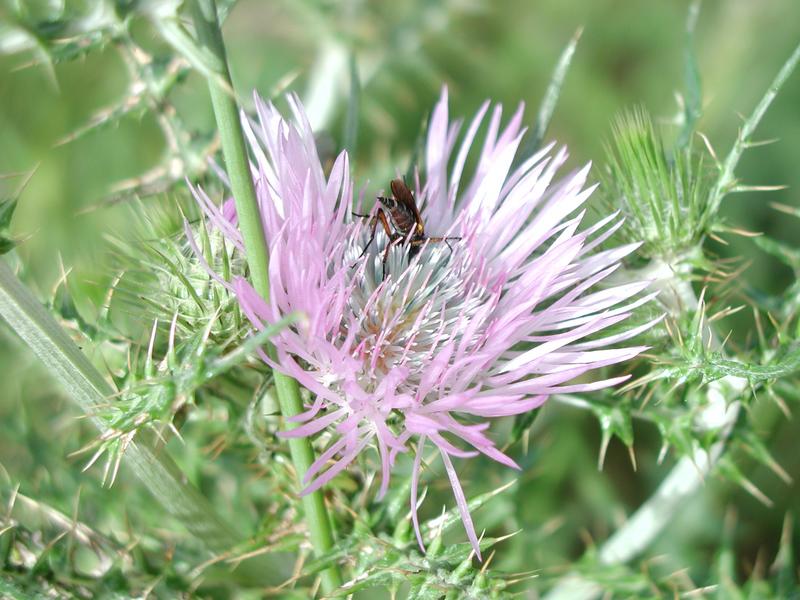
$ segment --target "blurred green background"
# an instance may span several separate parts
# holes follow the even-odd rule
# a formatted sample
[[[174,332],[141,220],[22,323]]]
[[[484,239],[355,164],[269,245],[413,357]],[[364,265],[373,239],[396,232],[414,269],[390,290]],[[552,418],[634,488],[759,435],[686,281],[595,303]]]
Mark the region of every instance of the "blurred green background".
[[[404,2],[263,2],[243,0],[235,5],[224,28],[235,85],[246,107],[253,89],[266,96],[287,87],[310,101],[312,117],[328,131],[320,143],[341,147],[349,84],[348,55],[355,55],[362,84],[355,169],[356,180],[378,188],[397,169],[406,168],[414,143],[443,83],[449,85],[451,114],[470,118],[484,98],[502,102],[508,114],[524,100],[530,125],[559,54],[578,28],[584,29],[547,137],[569,145],[572,164],[602,164],[612,118],[622,109],[642,104],[665,125],[679,112],[675,94],[681,90],[687,1],[596,0]],[[116,47],[109,45],[76,61],[38,66],[32,53],[0,56],[0,174],[35,170],[22,195],[13,224],[14,234],[27,240],[17,249],[27,282],[44,298],[49,296],[65,265],[82,314],[90,320],[102,302],[102,283],[111,276],[105,234],[125,235],[129,208],[102,206],[117,185],[162,164],[168,148],[154,116],[145,110],[65,144],[58,143],[126,93],[129,81]],[[502,546],[495,565],[512,571],[559,566],[581,554],[588,539],[603,540],[620,520],[648,497],[672,463],[656,466],[659,437],[646,427],[636,428],[638,471],[632,471],[625,448],[613,441],[603,473],[595,465],[601,435],[595,418],[576,410],[549,404],[537,424],[518,484],[478,516],[479,528],[500,522],[508,529],[525,531]],[[145,529],[161,526],[158,510],[126,472],[112,490],[100,489],[98,468],[82,474],[83,458],[69,458],[92,434],[47,379],[46,372],[5,327],[0,327],[0,479],[5,488],[19,484],[23,492],[70,514],[79,487],[83,488],[80,516],[99,530]],[[730,148],[742,115],[749,113],[800,38],[800,4],[795,0],[721,0],[703,5],[694,43],[703,81],[704,114],[699,126],[721,156]],[[706,582],[712,557],[722,535],[723,515],[729,507],[737,512],[738,571],[747,575],[759,561],[773,559],[784,514],[797,510],[799,489],[744,461],[746,473],[775,503],[768,508],[727,483],[711,480],[648,555],[666,554],[669,569],[687,568],[690,576]],[[770,207],[770,202],[800,206],[800,73],[794,73],[763,121],[755,137],[779,141],[747,152],[737,172],[746,184],[789,186],[780,192],[739,194],[726,198],[724,212],[730,224],[800,243],[797,226]],[[249,485],[247,464],[217,465],[191,444],[182,454],[193,479],[213,483],[221,502],[249,502],[236,486]],[[727,248],[710,241],[708,249],[723,256],[742,256],[750,265],[744,276],[747,286],[778,293],[788,284],[790,273],[743,238],[730,238]],[[169,97],[183,123],[201,139],[214,131],[205,81],[191,74]],[[800,478],[799,425],[764,410],[763,429],[774,454],[793,478]],[[462,480],[487,489],[514,476],[479,462],[465,467]],[[165,48],[146,21],[134,27],[139,42],[157,54]],[[12,194],[23,177],[0,179],[3,195]],[[221,492],[219,479],[225,471],[238,474]],[[171,203],[178,191],[149,200]]]

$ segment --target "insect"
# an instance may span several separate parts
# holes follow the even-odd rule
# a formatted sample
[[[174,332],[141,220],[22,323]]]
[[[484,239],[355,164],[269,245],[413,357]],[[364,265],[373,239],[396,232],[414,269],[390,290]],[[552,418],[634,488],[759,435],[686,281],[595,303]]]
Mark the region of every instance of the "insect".
[[[460,240],[460,237],[426,237],[424,227],[424,223],[413,194],[402,179],[393,179],[390,184],[392,197],[386,197],[378,196],[377,199],[381,204],[371,222],[371,235],[358,260],[363,257],[374,240],[379,223],[389,240],[383,254],[383,278],[385,278],[386,263],[391,248],[407,240],[409,260],[415,256],[426,242],[435,243],[445,242],[452,252],[449,240]],[[353,212],[354,216],[366,218],[370,216]]]

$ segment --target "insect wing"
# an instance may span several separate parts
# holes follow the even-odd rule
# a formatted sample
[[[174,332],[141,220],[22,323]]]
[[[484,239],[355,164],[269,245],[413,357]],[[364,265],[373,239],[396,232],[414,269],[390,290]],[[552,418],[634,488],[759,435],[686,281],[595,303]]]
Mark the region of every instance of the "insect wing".
[[[418,231],[421,235],[422,231],[423,221],[412,192],[402,179],[396,179],[391,181],[390,185],[394,198],[412,214]]]

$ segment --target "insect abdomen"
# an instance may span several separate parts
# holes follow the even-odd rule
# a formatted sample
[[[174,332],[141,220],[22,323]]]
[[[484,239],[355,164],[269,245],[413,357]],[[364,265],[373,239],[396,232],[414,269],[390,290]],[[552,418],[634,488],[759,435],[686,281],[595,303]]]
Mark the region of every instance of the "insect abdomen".
[[[416,224],[415,216],[408,208],[391,198],[387,199],[381,198],[381,202],[386,208],[392,222],[398,233],[405,236],[415,228]]]

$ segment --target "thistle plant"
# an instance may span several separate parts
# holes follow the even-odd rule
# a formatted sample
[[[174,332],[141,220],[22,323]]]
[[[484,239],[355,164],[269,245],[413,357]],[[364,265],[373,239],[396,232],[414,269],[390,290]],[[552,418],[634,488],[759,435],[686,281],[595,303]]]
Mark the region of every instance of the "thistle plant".
[[[87,264],[67,247],[51,249],[54,278],[49,281],[34,251],[53,223],[31,220],[32,206],[53,166],[0,161],[0,307],[5,401],[0,407],[0,596],[504,598],[530,594],[550,598],[702,596],[787,598],[797,594],[795,512],[789,500],[798,469],[791,451],[800,360],[800,246],[792,235],[800,216],[793,194],[750,175],[762,121],[781,91],[789,96],[800,48],[794,50],[767,87],[766,60],[753,109],[708,104],[695,54],[700,3],[689,6],[683,59],[685,75],[674,118],[630,93],[602,116],[603,145],[577,131],[573,85],[601,101],[570,66],[600,55],[591,21],[566,43],[546,85],[536,85],[537,109],[508,112],[488,98],[518,96],[526,79],[484,72],[479,85],[484,38],[469,32],[473,8],[450,2],[330,7],[293,2],[286,10],[204,0],[178,3],[96,3],[70,6],[11,4],[0,30],[0,54],[69,97],[75,70],[96,59],[103,73],[122,73],[116,97],[67,132],[56,128],[47,143],[71,158],[107,135],[120,156],[133,118],[159,138],[154,164],[88,190],[76,212],[103,249]],[[269,31],[277,45],[300,38],[311,65],[273,48],[257,66],[267,74],[252,82],[254,52],[241,53],[242,18]],[[550,31],[513,37],[525,20],[488,12],[511,47],[543,47]],[[726,116],[745,111],[729,151],[704,111]],[[765,207],[736,213],[735,193],[749,194]],[[797,144],[789,127],[780,145],[790,156]],[[622,82],[626,69],[616,65],[602,76]],[[459,57],[459,68],[440,68],[450,55]],[[669,95],[661,76],[650,83]],[[570,155],[555,139],[570,139]],[[75,410],[53,400],[68,397]]]
[[[305,320],[275,336],[276,360],[265,359],[286,375],[295,377],[315,398],[303,413],[291,418],[302,425],[282,435],[307,436],[330,430],[334,437],[304,475],[304,493],[314,492],[346,468],[373,442],[380,456],[381,481],[377,497],[385,496],[396,457],[416,446],[410,497],[412,517],[420,546],[424,549],[417,513],[419,471],[427,440],[439,450],[470,542],[480,558],[479,543],[452,458],[467,458],[481,453],[505,466],[520,468],[485,432],[491,418],[525,414],[542,405],[551,394],[589,391],[620,383],[626,376],[575,384],[577,376],[636,357],[645,347],[623,344],[656,321],[609,336],[599,336],[653,296],[642,295],[648,281],[597,288],[638,244],[591,252],[613,233],[615,214],[580,232],[581,207],[593,189],[584,189],[588,167],[560,181],[553,181],[567,157],[565,149],[548,158],[549,146],[510,171],[522,136],[520,109],[501,130],[501,107],[495,107],[473,176],[460,180],[474,137],[490,105],[486,102],[468,128],[451,173],[446,172],[460,124],[449,122],[446,89],[433,111],[426,145],[424,183],[416,172],[415,195],[419,204],[419,225],[438,237],[423,238],[416,253],[408,240],[375,237],[381,213],[372,210],[366,220],[351,211],[353,191],[347,153],[339,155],[326,179],[314,146],[313,133],[298,100],[289,98],[295,121],[289,124],[273,107],[256,98],[259,122],[246,126],[258,173],[255,185],[271,261],[269,303],[241,276],[229,284],[256,330],[272,325],[289,313],[305,314]],[[238,247],[244,242],[232,222],[197,192],[209,220]]]

